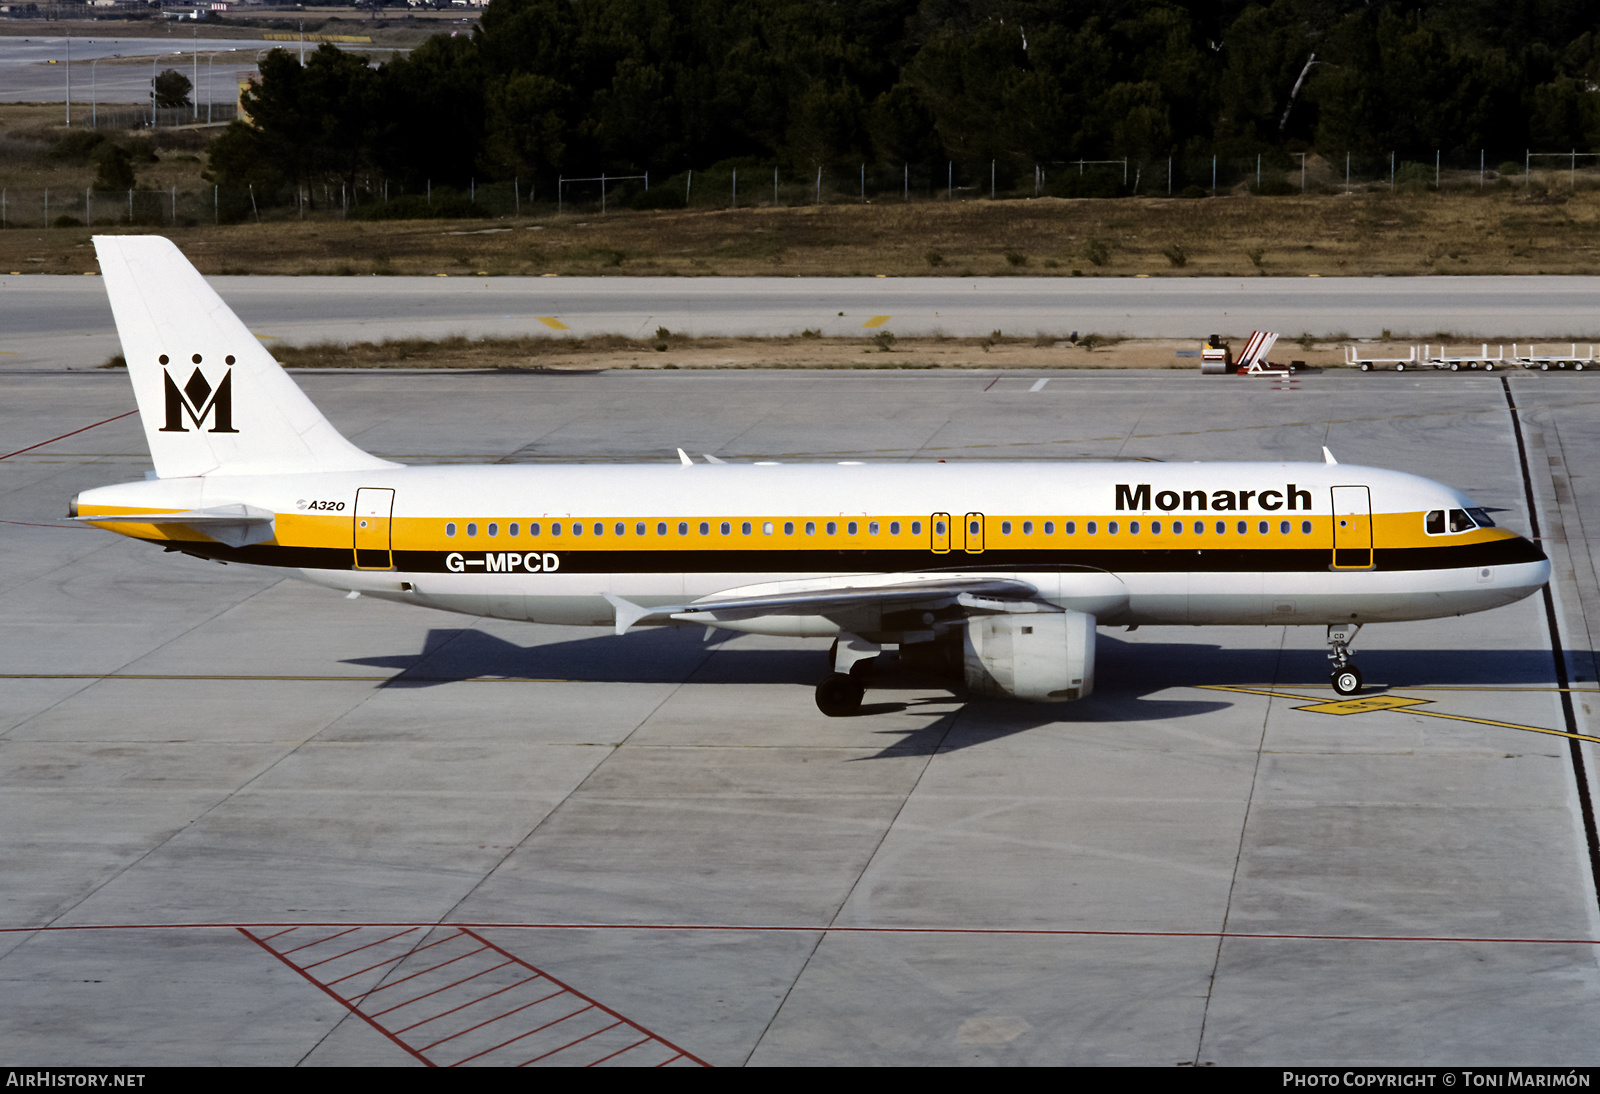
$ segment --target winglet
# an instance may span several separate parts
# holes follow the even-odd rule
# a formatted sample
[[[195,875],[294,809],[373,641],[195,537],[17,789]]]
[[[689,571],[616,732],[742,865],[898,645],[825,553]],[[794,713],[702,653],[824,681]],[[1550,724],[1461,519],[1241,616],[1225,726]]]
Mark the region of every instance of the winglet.
[[[1337,465],[1338,462],[1333,455],[1327,446],[1323,446],[1322,451],[1325,463],[1329,465]]]
[[[639,620],[654,613],[655,609],[647,608],[610,593],[602,593],[603,597],[615,608],[615,624],[614,633],[619,636],[625,634]]]
[[[704,457],[708,464],[719,465],[723,465],[727,463],[727,461],[709,454],[704,454]]]
[[[681,462],[682,466],[692,466],[692,460],[681,447],[676,450]]]

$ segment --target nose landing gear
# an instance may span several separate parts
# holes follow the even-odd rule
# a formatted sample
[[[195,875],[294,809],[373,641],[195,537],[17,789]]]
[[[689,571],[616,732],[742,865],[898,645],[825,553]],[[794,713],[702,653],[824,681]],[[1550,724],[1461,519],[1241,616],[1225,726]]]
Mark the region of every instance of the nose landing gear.
[[[1358,623],[1329,624],[1327,628],[1327,640],[1330,650],[1328,656],[1334,667],[1329,680],[1336,693],[1342,696],[1354,695],[1361,690],[1363,680],[1360,672],[1351,659],[1349,647],[1363,626]]]

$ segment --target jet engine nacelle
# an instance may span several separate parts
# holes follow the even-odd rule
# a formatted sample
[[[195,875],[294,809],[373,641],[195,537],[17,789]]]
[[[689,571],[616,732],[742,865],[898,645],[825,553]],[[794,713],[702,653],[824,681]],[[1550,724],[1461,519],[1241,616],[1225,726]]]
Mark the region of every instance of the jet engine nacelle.
[[[1094,684],[1095,616],[1080,612],[1070,612],[974,617],[966,625],[963,643],[964,680],[971,693],[996,697],[1010,697],[1037,702],[1057,702],[1081,699],[1091,694]]]

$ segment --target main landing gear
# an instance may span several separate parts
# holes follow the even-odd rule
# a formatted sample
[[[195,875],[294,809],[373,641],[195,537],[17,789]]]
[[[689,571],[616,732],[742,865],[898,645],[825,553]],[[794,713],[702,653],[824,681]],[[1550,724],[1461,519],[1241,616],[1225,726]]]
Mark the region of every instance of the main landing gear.
[[[1335,692],[1342,696],[1354,695],[1362,689],[1362,675],[1351,659],[1349,647],[1362,627],[1359,623],[1330,624],[1327,628],[1327,641],[1330,648],[1329,658],[1333,666],[1330,681]]]
[[[816,686],[815,701],[820,711],[830,717],[846,717],[859,712],[865,693],[864,679],[881,650],[881,646],[854,635],[842,634],[830,649],[829,660],[833,671]]]

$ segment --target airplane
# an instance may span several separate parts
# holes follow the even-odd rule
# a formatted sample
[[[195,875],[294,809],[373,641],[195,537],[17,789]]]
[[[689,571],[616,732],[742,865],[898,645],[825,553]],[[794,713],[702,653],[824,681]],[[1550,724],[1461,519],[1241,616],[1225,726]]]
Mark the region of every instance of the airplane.
[[[1349,647],[1366,623],[1453,617],[1513,603],[1546,584],[1551,566],[1538,545],[1496,524],[1482,507],[1454,488],[1398,471],[1339,464],[1324,447],[1322,462],[784,464],[675,461],[641,465],[406,466],[368,454],[340,435],[167,238],[100,236],[94,242],[155,469],[142,481],[88,489],[71,500],[73,519],[196,557],[282,569],[346,593],[476,615],[543,623],[605,626],[620,636],[636,626],[695,624],[734,631],[833,640],[828,673],[815,689],[816,706],[830,717],[858,713],[878,655],[897,646],[902,663],[944,673],[971,694],[1052,703],[1082,699],[1093,691],[1097,627],[1204,624],[1325,626],[1334,692],[1349,697],[1363,687]]]

